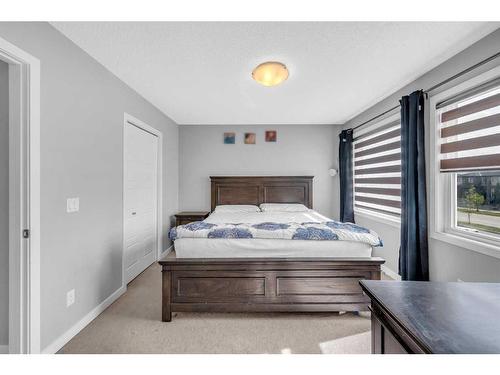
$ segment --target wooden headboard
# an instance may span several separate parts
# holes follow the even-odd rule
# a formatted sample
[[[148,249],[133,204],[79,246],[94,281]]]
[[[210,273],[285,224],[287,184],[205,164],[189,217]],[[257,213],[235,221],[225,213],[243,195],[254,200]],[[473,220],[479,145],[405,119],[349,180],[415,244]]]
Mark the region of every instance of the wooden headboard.
[[[211,176],[211,210],[213,211],[217,205],[245,204],[258,205],[262,203],[300,203],[312,209],[312,189],[312,184],[313,176],[235,176],[227,177]]]

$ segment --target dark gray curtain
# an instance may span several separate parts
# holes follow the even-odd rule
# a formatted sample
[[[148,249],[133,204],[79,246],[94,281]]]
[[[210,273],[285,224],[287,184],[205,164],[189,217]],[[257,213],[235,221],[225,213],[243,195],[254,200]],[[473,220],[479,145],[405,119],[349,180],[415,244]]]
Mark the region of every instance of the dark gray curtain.
[[[340,189],[340,220],[343,222],[350,222],[354,223],[353,200],[353,161],[352,152],[353,132],[352,128],[341,132],[339,136],[339,167]]]
[[[425,162],[425,123],[424,118],[425,94],[421,91],[417,91],[401,98],[401,157],[402,169],[401,192],[401,243],[399,261],[399,272],[403,280],[429,281],[428,258],[428,239],[426,185]]]

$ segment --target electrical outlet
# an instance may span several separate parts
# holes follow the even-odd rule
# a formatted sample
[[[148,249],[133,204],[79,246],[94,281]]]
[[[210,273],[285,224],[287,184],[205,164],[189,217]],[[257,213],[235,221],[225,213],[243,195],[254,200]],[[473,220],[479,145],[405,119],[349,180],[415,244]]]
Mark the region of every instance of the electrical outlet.
[[[77,197],[75,198],[67,198],[67,213],[78,212],[79,210],[79,198]]]
[[[67,292],[66,304],[68,308],[69,307],[73,304],[75,303],[76,296],[75,295],[75,289],[73,289]]]

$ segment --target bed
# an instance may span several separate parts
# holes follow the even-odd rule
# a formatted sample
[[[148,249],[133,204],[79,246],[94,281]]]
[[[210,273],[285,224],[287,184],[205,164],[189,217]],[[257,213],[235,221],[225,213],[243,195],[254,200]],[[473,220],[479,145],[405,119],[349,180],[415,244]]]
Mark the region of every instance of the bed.
[[[382,258],[371,257],[372,245],[358,241],[326,241],[294,240],[278,238],[186,238],[181,236],[175,240],[175,254],[159,262],[162,268],[162,320],[169,322],[172,318],[172,312],[308,312],[363,311],[368,310],[369,299],[363,294],[358,281],[364,279],[380,280],[380,266],[385,262]],[[225,223],[247,223],[254,226],[262,222],[283,223],[304,223],[316,227],[329,219],[312,210],[312,176],[274,176],[270,177],[211,177],[211,204],[212,214],[202,222],[195,225],[212,228]],[[304,212],[270,213],[225,213],[213,212],[219,205],[259,205],[263,203],[285,203],[302,204],[311,210]]]
[[[175,251],[178,258],[221,258],[284,257],[311,257],[315,258],[322,257],[332,258],[345,257],[370,257],[372,252],[372,245],[359,241],[329,241],[295,240],[276,238],[231,238],[207,238],[203,237],[196,237],[178,238],[175,242]],[[326,222],[330,219],[310,209],[306,211],[290,212],[283,211],[261,212],[220,212],[216,210],[204,221],[213,230],[220,227],[224,228],[224,223],[247,223],[257,227],[268,224],[273,230],[275,226],[291,223],[319,223]],[[276,230],[272,231],[268,232],[272,237],[276,237]],[[197,232],[187,232],[192,235]]]

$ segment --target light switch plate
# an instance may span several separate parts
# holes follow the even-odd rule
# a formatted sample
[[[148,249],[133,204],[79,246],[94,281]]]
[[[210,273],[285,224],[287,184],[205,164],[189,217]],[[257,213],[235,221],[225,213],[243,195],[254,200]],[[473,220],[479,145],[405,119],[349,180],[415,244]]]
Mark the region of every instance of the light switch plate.
[[[67,213],[78,212],[79,210],[79,198],[77,197],[75,198],[67,198]]]
[[[75,295],[75,289],[73,289],[67,292],[67,296],[66,303],[67,307],[69,307],[75,303],[76,296]]]

